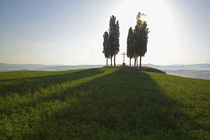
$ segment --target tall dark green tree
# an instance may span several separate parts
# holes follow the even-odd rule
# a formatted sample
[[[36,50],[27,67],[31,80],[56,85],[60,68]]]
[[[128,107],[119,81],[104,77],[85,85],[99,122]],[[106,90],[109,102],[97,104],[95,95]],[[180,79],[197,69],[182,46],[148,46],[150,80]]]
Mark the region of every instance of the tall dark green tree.
[[[149,32],[149,28],[147,26],[147,22],[145,21],[143,21],[141,25],[140,34],[141,49],[140,50],[140,61],[139,59],[140,63],[139,61],[140,68],[142,64],[141,63],[142,58],[145,54],[147,51],[148,36]]]
[[[116,66],[116,55],[118,54],[119,50],[119,38],[120,34],[119,29],[119,23],[120,22],[116,21],[116,17],[112,15],[110,18],[109,27],[109,34],[110,50],[111,64],[112,66],[112,59],[114,56],[114,66]]]
[[[148,30],[146,21],[142,21],[141,18],[142,15],[145,15],[139,12],[136,19],[137,21],[136,20],[136,25],[134,31],[134,53],[135,65],[137,65],[137,60],[138,56],[140,56],[139,65],[141,68],[141,60],[142,58],[145,54],[147,50],[147,46],[148,38],[149,28]]]
[[[109,35],[107,31],[105,33],[104,31],[103,39],[104,37],[103,46],[103,52],[106,59],[106,64],[108,67],[108,58],[110,58],[110,47],[109,43],[110,45],[109,40]]]
[[[134,66],[135,66],[139,65],[137,64],[137,60],[138,56],[140,56],[141,47],[140,34],[141,23],[142,23],[141,17],[142,13],[141,15],[140,11],[136,17],[136,25],[134,31],[134,57],[135,61]]]
[[[129,57],[129,64],[131,67],[131,59],[134,58],[134,35],[132,27],[130,27],[128,32],[127,41],[127,57]]]

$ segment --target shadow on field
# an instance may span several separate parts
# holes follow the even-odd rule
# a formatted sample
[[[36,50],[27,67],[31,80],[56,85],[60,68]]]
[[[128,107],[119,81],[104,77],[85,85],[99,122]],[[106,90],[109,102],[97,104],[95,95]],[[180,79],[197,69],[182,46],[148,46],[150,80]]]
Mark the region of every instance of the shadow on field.
[[[7,96],[16,93],[24,95],[26,92],[33,93],[38,90],[41,90],[42,88],[46,88],[50,86],[54,86],[54,85],[63,83],[67,81],[70,81],[79,79],[91,76],[96,74],[103,73],[97,69],[87,69],[89,70],[84,70],[76,72],[61,74],[54,74],[45,76],[41,76],[29,78],[13,79],[1,81],[3,83],[0,83],[0,96]],[[7,83],[4,83],[5,82]]]
[[[25,138],[44,139],[101,139],[159,139],[163,140],[174,139],[191,139],[187,131],[186,133],[182,127],[183,119],[188,117],[181,111],[181,107],[177,102],[165,95],[158,85],[147,73],[136,71],[130,71],[116,70],[110,74],[100,77],[94,79],[76,87],[70,88],[62,93],[58,93],[58,96],[48,97],[44,100],[46,102],[54,100],[59,100],[62,102],[68,102],[61,108],[56,110],[47,117],[43,114],[41,121],[37,122],[37,126],[32,127],[34,130],[40,127],[38,132],[23,135]],[[97,74],[97,70],[90,70],[89,75],[93,74]],[[67,94],[68,92],[73,94]]]

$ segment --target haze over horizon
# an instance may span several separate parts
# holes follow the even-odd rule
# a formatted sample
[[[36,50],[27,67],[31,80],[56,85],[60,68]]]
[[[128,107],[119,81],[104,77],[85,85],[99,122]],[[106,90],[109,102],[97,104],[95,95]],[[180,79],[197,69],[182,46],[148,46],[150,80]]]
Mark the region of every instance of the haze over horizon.
[[[150,29],[149,40],[147,48],[148,50],[143,59],[143,64],[167,65],[178,64],[187,64],[210,63],[210,57],[209,53],[210,49],[210,34],[209,30],[210,20],[210,1],[206,0],[155,0],[104,0],[100,1],[94,0],[88,2],[84,0],[65,0],[61,1],[53,0],[38,0],[34,1],[26,0],[13,1],[1,0],[0,3],[0,62],[14,64],[49,64],[74,65],[105,64],[104,54],[102,53],[103,45],[103,33],[109,28],[109,19],[111,15],[115,15],[119,21],[120,29],[120,51],[117,57],[117,64],[122,64],[122,52],[126,51],[126,42],[129,26],[134,27],[136,20],[136,16],[139,11],[146,14],[145,20],[147,20]],[[128,65],[128,58],[126,62]]]

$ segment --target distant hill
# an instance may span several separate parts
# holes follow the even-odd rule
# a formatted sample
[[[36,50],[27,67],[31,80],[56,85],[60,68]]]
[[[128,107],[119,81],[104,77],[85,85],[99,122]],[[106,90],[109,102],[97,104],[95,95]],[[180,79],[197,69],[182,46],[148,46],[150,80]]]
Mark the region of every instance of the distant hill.
[[[0,72],[13,71],[21,71],[25,70],[26,71],[62,71],[66,70],[79,69],[94,68],[98,68],[104,66],[102,65],[74,65],[76,66],[72,65],[71,66],[69,65],[47,65],[31,64],[10,64],[0,63]]]
[[[205,79],[210,80],[210,71],[200,70],[165,70],[166,73],[171,75],[175,75],[179,76],[192,78]]]
[[[208,64],[199,64],[183,65],[158,65],[146,64],[145,66],[153,67],[164,71],[168,74],[173,75],[175,75],[185,77],[194,78],[205,79],[210,80],[210,64],[206,63]]]
[[[144,64],[147,66],[153,67],[164,70],[193,70],[200,71],[198,70],[210,71],[210,64],[208,63],[204,64],[197,64],[181,65],[176,64],[178,65],[158,65],[148,64]]]

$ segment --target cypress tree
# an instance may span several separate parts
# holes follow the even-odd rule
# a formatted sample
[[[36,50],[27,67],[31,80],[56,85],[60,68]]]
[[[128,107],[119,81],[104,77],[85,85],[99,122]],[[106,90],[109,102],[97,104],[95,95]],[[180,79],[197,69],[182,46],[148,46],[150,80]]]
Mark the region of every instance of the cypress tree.
[[[116,21],[116,17],[112,15],[110,18],[109,29],[109,34],[110,50],[111,64],[112,66],[112,59],[114,56],[114,66],[116,66],[116,55],[118,54],[119,50],[119,38],[120,34],[119,29],[119,23],[120,22]]]
[[[116,56],[119,52],[119,45],[120,47],[119,40],[120,35],[119,28],[119,22],[117,21],[115,25],[116,26],[115,31],[115,43],[114,47],[115,49],[114,62],[114,66],[116,66]]]
[[[144,21],[141,26],[140,33],[140,41],[141,39],[140,43],[141,41],[140,57],[140,61],[139,64],[141,68],[141,60],[143,56],[144,56],[147,51],[147,47],[148,39],[149,28],[147,27],[147,23],[148,22]]]
[[[146,21],[142,21],[141,18],[142,15],[145,15],[139,12],[136,19],[137,19],[136,25],[134,31],[134,53],[135,63],[135,67],[137,64],[137,60],[138,56],[140,56],[139,65],[141,68],[141,60],[142,58],[145,54],[147,50],[147,46],[148,38],[149,28],[148,30]]]
[[[106,64],[108,67],[108,59],[110,56],[110,50],[109,39],[109,35],[107,31],[105,33],[104,31],[103,39],[104,37],[103,48],[103,52],[106,59]]]
[[[134,66],[137,66],[137,59],[140,54],[141,43],[140,40],[140,26],[136,25],[134,31],[134,59],[135,61]]]
[[[134,37],[133,39],[134,35],[132,27],[130,27],[128,32],[127,41],[127,58],[128,56],[130,60],[129,63],[130,67],[131,65],[131,60],[134,56]]]
[[[114,48],[113,45],[114,47],[114,42],[115,38],[114,37],[114,32],[113,34],[114,30],[114,26],[116,18],[113,16],[110,17],[109,26],[109,36],[110,50],[111,65],[112,67],[112,59],[114,55]]]

